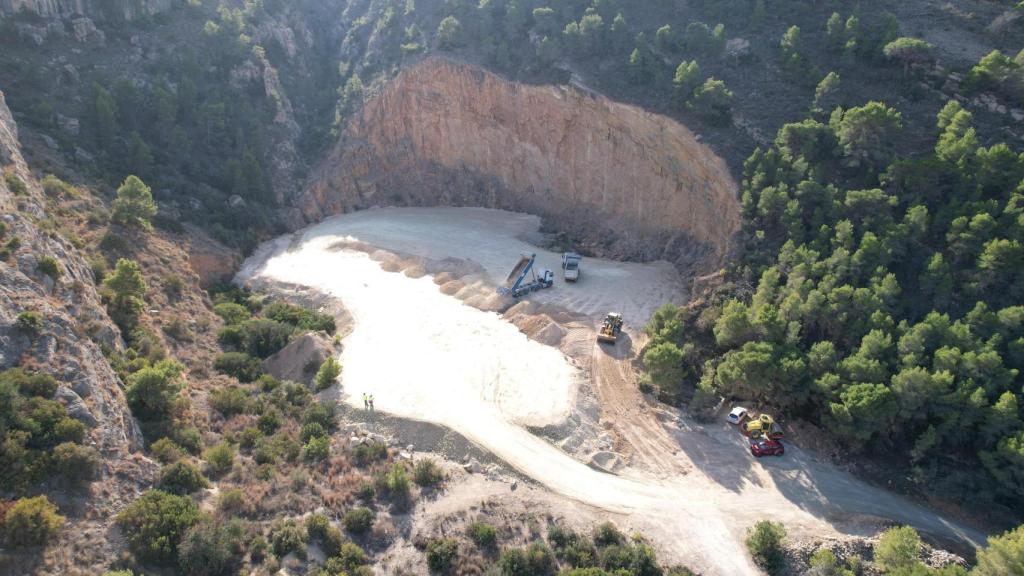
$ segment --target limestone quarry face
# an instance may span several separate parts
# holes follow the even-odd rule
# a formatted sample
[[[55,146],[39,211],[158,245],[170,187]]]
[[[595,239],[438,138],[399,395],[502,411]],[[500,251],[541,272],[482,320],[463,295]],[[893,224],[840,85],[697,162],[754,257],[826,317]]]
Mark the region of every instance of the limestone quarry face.
[[[729,252],[740,221],[736,186],[725,164],[689,130],[673,120],[568,87],[532,86],[514,83],[470,65],[432,57],[402,72],[349,121],[343,136],[315,171],[309,185],[293,202],[309,222],[329,215],[377,206],[478,206],[534,213],[543,217],[548,228],[567,234],[603,255],[643,260],[665,259],[685,267],[719,264]]]

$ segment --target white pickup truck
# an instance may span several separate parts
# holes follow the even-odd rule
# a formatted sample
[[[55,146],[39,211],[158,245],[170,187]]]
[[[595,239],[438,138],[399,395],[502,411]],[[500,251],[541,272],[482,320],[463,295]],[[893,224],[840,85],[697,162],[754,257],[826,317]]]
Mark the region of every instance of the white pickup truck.
[[[568,282],[573,282],[577,281],[580,275],[580,264],[582,260],[582,255],[574,252],[564,252],[562,258],[563,279]]]

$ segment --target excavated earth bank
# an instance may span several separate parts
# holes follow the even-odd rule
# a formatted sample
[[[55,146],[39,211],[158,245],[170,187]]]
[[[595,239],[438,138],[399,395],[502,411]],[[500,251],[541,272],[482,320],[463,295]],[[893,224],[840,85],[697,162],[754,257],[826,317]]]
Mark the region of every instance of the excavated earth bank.
[[[292,201],[308,222],[318,222],[326,216],[376,206],[476,206],[532,213],[543,217],[548,228],[568,235],[590,251],[606,257],[646,261],[665,259],[683,268],[707,269],[721,263],[730,251],[740,220],[736,185],[723,162],[690,131],[673,120],[568,87],[531,86],[514,83],[470,65],[434,57],[405,70],[366,103],[350,121],[342,138],[317,168],[307,188]]]

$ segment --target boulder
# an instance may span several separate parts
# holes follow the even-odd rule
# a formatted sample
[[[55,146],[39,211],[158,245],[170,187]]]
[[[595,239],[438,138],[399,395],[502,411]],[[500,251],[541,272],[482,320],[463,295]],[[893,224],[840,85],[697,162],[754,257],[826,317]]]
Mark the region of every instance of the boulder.
[[[326,333],[318,332],[311,332],[296,338],[280,351],[263,361],[264,370],[280,380],[288,380],[308,384],[312,382],[319,367],[333,352],[331,339]]]

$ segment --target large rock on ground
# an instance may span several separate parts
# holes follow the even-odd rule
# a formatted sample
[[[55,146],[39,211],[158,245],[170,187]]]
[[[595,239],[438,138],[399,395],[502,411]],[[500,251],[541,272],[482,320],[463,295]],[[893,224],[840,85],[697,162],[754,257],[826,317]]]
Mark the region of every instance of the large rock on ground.
[[[311,383],[321,364],[334,352],[331,339],[328,335],[322,332],[311,332],[302,335],[291,342],[283,349],[263,361],[264,370],[280,380],[288,380],[307,384]]]

